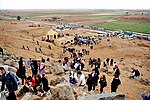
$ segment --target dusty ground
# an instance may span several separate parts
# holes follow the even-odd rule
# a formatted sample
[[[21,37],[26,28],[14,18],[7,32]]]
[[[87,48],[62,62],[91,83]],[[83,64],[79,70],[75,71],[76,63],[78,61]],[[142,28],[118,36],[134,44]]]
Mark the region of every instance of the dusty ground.
[[[138,22],[136,21],[141,22],[150,22],[150,14],[143,14],[141,15],[127,15],[120,17],[120,20],[127,21],[135,21]]]
[[[136,80],[132,80],[127,77],[131,74],[130,73],[131,69],[134,68],[139,69],[142,75],[141,77],[150,81],[150,43],[149,41],[139,40],[132,40],[113,38],[110,39],[110,42],[107,41],[107,38],[104,38],[98,45],[94,45],[94,50],[90,51],[90,55],[82,57],[86,59],[86,63],[88,63],[88,59],[91,57],[98,57],[102,59],[103,62],[107,57],[112,58],[116,59],[115,60],[118,64],[121,70],[121,76],[120,78],[122,82],[117,92],[122,93],[126,95],[126,100],[139,100],[140,98],[140,93],[145,90],[150,92],[150,86],[142,84],[138,79]],[[42,57],[46,59],[46,58],[50,58],[50,60],[54,60],[63,59],[59,57],[62,53],[62,48],[58,46],[51,44],[52,48],[52,50],[48,50],[48,44],[50,44],[46,42],[42,42],[38,37],[44,36],[51,28],[52,27],[44,23],[42,27],[28,27],[33,23],[25,21],[5,20],[0,20],[0,47],[3,47],[5,52],[6,51],[19,57],[21,56],[27,59],[30,58],[34,58],[39,59]],[[107,75],[108,87],[104,90],[107,92],[111,91],[110,90],[110,84],[112,80],[112,75]],[[35,51],[35,47],[40,47],[41,45],[43,53],[36,53]],[[29,46],[30,50],[31,51],[21,49],[22,45]],[[79,20],[71,18],[70,19],[71,14],[70,16],[64,16],[69,18],[70,22],[72,20],[76,22],[79,21],[79,22],[84,20]],[[37,39],[39,41],[40,45],[35,44]],[[82,47],[76,46],[74,47],[80,50],[81,48]],[[64,56],[68,56],[68,53],[62,55]],[[88,47],[84,46],[82,48],[87,48],[88,50]],[[124,68],[128,67],[128,69],[127,70]],[[76,17],[80,17],[77,14]],[[88,65],[86,65],[86,68],[88,68]],[[71,33],[75,33],[74,31]],[[123,59],[123,61],[120,60]],[[83,15],[82,18],[84,17]],[[55,22],[51,23],[52,24]],[[33,41],[34,38],[34,43]]]

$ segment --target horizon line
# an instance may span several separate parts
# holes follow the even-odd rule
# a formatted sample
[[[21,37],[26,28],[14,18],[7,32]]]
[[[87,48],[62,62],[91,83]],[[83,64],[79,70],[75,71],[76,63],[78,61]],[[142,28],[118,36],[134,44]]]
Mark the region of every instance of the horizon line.
[[[2,9],[4,8],[0,9],[1,10],[150,10],[150,9],[125,9],[121,8],[117,9],[116,7],[116,9],[112,8],[113,9],[109,8],[108,9],[104,8],[103,9],[97,8],[56,8],[52,9],[54,8],[46,9]]]

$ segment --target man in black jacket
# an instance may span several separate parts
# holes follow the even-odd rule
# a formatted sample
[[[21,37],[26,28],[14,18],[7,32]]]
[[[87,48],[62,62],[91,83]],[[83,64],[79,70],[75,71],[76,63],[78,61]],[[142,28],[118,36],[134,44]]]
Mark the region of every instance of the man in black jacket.
[[[117,64],[116,66],[115,64],[114,72],[114,76],[119,77],[120,75],[120,71]]]
[[[114,74],[114,78],[111,84],[111,92],[116,92],[118,87],[121,83],[120,79],[115,75]]]
[[[43,76],[41,80],[43,85],[43,89],[45,92],[49,92],[50,91],[50,87],[48,85],[48,81],[45,77],[45,74],[43,74]]]

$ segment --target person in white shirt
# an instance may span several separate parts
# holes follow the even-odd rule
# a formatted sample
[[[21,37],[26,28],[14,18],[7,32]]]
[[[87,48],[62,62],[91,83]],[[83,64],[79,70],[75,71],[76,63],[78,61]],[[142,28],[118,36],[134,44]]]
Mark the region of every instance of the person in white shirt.
[[[84,74],[80,71],[76,73],[78,74],[77,75],[79,79],[78,82],[79,87],[80,86],[84,86],[86,82]]]
[[[62,65],[63,68],[65,72],[68,71],[68,66],[66,62],[64,61]]]
[[[78,61],[77,63],[75,63],[74,67],[77,71],[81,71],[81,65]]]
[[[70,83],[74,84],[75,86],[77,84],[78,80],[77,74],[72,71],[70,73]]]

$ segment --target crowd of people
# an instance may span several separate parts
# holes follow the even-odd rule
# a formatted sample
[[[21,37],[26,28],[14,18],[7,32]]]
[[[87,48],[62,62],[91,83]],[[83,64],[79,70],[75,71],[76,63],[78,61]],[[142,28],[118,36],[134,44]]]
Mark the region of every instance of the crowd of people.
[[[15,93],[14,91],[18,90],[19,80],[18,78],[20,78],[22,81],[20,85],[21,85],[21,87],[17,95],[18,96],[20,96],[26,93],[26,92],[30,92],[35,94],[36,95],[40,92],[39,96],[40,95],[43,96],[44,94],[49,93],[50,93],[50,88],[48,82],[48,81],[45,77],[45,72],[46,68],[45,65],[45,61],[43,58],[40,63],[36,60],[34,60],[30,58],[28,62],[28,66],[30,67],[32,71],[32,75],[27,75],[26,68],[25,64],[22,57],[20,57],[20,59],[18,63],[19,67],[16,73],[16,75],[13,73],[8,71],[8,67],[10,66],[2,66],[1,65],[0,70],[2,74],[2,83],[1,92],[4,91],[5,84],[8,90],[8,95],[6,97],[7,100],[17,100],[16,97]]]
[[[71,69],[70,74],[70,83],[71,83],[78,86],[83,86],[87,85],[88,87],[88,91],[95,90],[95,88],[98,84],[99,82],[100,86],[100,93],[102,93],[105,86],[106,87],[107,87],[107,83],[106,76],[100,74],[100,70],[102,67],[103,64],[103,73],[104,71],[107,75],[108,70],[108,66],[112,66],[113,70],[113,75],[114,77],[111,83],[111,92],[116,92],[118,87],[121,83],[119,76],[120,76],[120,71],[118,66],[114,60],[114,59],[107,58],[104,62],[99,58],[95,58],[91,57],[89,60],[88,64],[89,68],[89,72],[87,80],[86,79],[84,73],[85,63],[85,59],[82,58],[85,53],[85,55],[87,54],[86,52],[87,50],[83,48],[81,51],[77,50],[74,48],[68,48],[64,47],[63,50],[63,52],[64,54],[67,50],[69,52],[71,56],[68,58],[69,57],[65,57],[63,62],[62,66],[65,72],[69,70],[67,69]],[[81,45],[85,44],[89,46],[91,51],[93,49],[93,45],[92,45],[95,41],[94,39],[90,37],[76,36],[75,36],[74,40],[74,44],[77,45],[81,46]],[[86,40],[86,42],[82,41],[85,40]]]
[[[101,76],[100,73],[100,69],[103,63],[103,68],[106,70],[102,72],[105,72],[107,75],[108,70],[108,66],[112,66],[113,71],[113,75],[114,77],[111,83],[111,92],[116,92],[118,87],[121,83],[119,76],[120,76],[120,71],[118,66],[116,62],[115,63],[113,59],[111,59],[107,58],[104,62],[99,58],[90,58],[89,61],[88,65],[90,69],[89,72],[88,77],[86,80],[84,73],[85,63],[85,59],[82,59],[82,56],[78,55],[75,49],[73,49],[74,54],[70,59],[67,57],[65,57],[63,62],[62,66],[65,72],[70,70],[67,69],[71,69],[70,73],[69,77],[70,75],[70,83],[71,83],[77,86],[83,86],[87,85],[88,86],[88,90],[89,92],[93,90],[94,92],[96,85],[97,87],[99,82],[100,86],[100,93],[102,93],[104,88],[107,87],[107,83],[106,76],[102,74]]]
[[[80,86],[82,83],[82,87],[84,82],[84,86],[86,85],[88,86],[88,90],[89,92],[93,90],[94,91],[96,86],[97,86],[99,82],[100,86],[100,93],[102,93],[104,88],[107,86],[106,76],[102,74],[100,77],[100,69],[101,61],[99,57],[98,60],[91,58],[90,57],[89,63],[90,61],[89,65],[91,65],[91,68],[92,70],[90,74],[88,74],[88,77],[85,83],[85,76],[83,72],[82,74],[84,66],[82,69],[82,66],[80,70],[80,67],[79,67],[81,63],[81,62],[79,58],[77,58],[77,60],[75,64],[73,64],[71,68],[72,68],[72,71],[70,73],[70,83],[72,83],[72,84]],[[120,71],[118,66],[117,64],[113,66],[116,66],[112,69],[114,69],[113,77],[114,75],[114,77],[111,83],[111,92],[116,92],[118,87],[121,83],[119,76],[120,76]],[[72,61],[75,62],[75,59]],[[94,62],[93,64],[93,60],[95,60]],[[93,67],[94,64],[94,69]]]
[[[36,46],[34,49],[34,51],[38,53],[43,53],[42,49],[42,45],[41,47],[39,41],[36,41],[37,48]],[[21,49],[30,51],[32,49],[30,48],[29,47],[29,46],[22,45],[22,48]],[[50,44],[46,47],[50,50],[52,50],[52,48]],[[33,38],[33,42],[34,44],[34,40]]]
[[[29,67],[30,66],[32,73],[32,75],[27,77],[26,74],[25,65],[24,67],[23,61],[21,56],[19,63],[19,69],[17,71],[16,75],[20,78],[22,79],[22,84],[23,86],[21,92],[24,93],[28,92],[32,92],[37,95],[39,90],[41,92],[41,96],[43,96],[43,93],[48,91],[51,88],[48,85],[48,81],[45,77],[45,71],[46,69],[45,64],[45,60],[43,59],[42,58],[41,62],[36,61],[38,60],[33,60],[30,58],[28,62]],[[18,94],[19,95],[22,93]]]
[[[84,87],[86,84],[88,88],[87,92],[88,91],[95,91],[96,89],[96,85],[97,87],[99,83],[100,88],[99,90],[101,94],[108,85],[106,75],[100,72],[100,69],[103,68],[103,72],[107,74],[108,70],[109,72],[108,66],[112,67],[113,71],[113,78],[111,83],[110,84],[111,88],[110,92],[117,92],[118,87],[121,83],[120,76],[121,73],[118,65],[114,60],[114,59],[107,58],[106,60],[102,62],[103,61],[99,58],[95,58],[91,57],[88,62],[88,65],[90,69],[88,72],[89,73],[87,78],[86,80],[86,76],[84,73],[85,65],[87,68],[85,61],[85,59],[83,59],[83,55],[89,55],[90,51],[84,48],[81,51],[74,48],[68,48],[64,47],[63,49],[63,53],[67,52],[66,51],[70,52],[70,57],[65,57],[62,63],[60,59],[59,62],[65,72],[69,71],[69,81],[70,83],[75,85],[76,86]],[[8,71],[8,66],[4,66],[0,67],[0,70],[3,75],[2,76],[2,86],[1,91],[5,90],[3,89],[5,84],[8,89],[9,93],[7,98],[9,99],[7,100],[17,100],[16,97],[15,92],[18,88],[18,76],[22,81],[22,86],[20,92],[16,95],[19,96],[27,92],[31,92],[38,96],[39,91],[41,96],[46,92],[50,93],[50,88],[48,82],[48,81],[45,77],[46,66],[45,65],[45,61],[43,58],[40,62],[36,60],[30,58],[28,61],[28,65],[31,69],[32,73],[30,76],[26,75],[26,67],[25,65],[22,57],[20,57],[20,59],[18,63],[19,67],[16,73],[17,77],[12,73]],[[90,46],[90,50],[94,49],[93,45],[89,45],[93,43],[97,44],[96,43],[95,40],[90,37],[80,37],[80,36],[74,38],[75,43],[73,44],[81,46],[83,44]],[[139,77],[140,76],[140,72],[136,69],[135,69],[130,73],[132,73],[131,78]],[[142,98],[148,98],[148,97],[145,92],[145,94],[142,94]],[[48,45],[48,47],[51,51],[51,45]],[[25,49],[25,46],[23,45],[22,49]],[[82,41],[86,39],[86,40],[89,40],[85,42]],[[37,40],[37,45],[39,45],[39,43]],[[29,47],[26,48],[30,51]],[[35,51],[37,51],[37,48],[35,48]],[[144,99],[142,100],[146,100],[148,99]]]
[[[77,45],[82,46],[80,45],[87,44],[85,45],[90,46],[90,44],[91,44],[95,43],[94,39],[89,36],[84,37],[82,36],[75,36],[74,39],[74,44]]]

